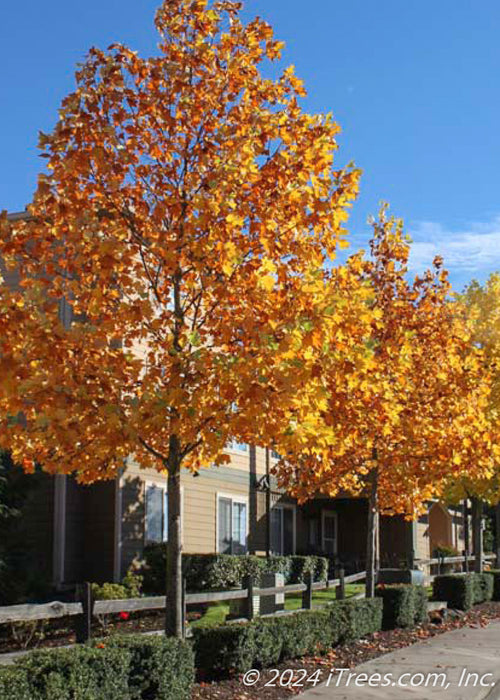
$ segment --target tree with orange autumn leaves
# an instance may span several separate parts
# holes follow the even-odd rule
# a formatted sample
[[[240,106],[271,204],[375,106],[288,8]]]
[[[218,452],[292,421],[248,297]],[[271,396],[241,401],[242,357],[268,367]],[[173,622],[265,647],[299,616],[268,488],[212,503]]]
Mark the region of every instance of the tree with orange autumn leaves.
[[[359,253],[349,258],[345,267],[332,270],[330,300],[337,312],[344,314],[354,294],[364,294],[367,313],[358,316],[355,335],[351,331],[346,344],[333,333],[326,337],[321,356],[315,357],[318,392],[301,396],[296,407],[296,427],[279,447],[287,457],[276,468],[280,483],[301,500],[320,494],[335,496],[342,492],[367,496],[369,501],[367,557],[367,596],[373,596],[377,568],[379,513],[402,514],[413,519],[431,498],[441,496],[446,482],[464,474],[486,477],[491,473],[494,451],[485,415],[490,387],[488,376],[484,373],[480,352],[470,344],[471,330],[461,306],[450,298],[450,286],[440,258],[436,258],[432,269],[410,283],[406,277],[410,246],[404,236],[401,222],[387,218],[384,209],[374,224],[370,259]],[[339,309],[339,280],[351,279],[350,289]],[[323,390],[322,404],[309,405],[307,396],[318,397],[320,385]],[[303,452],[295,453],[300,431],[303,435]],[[302,411],[309,424],[304,433]]]
[[[182,467],[195,471],[227,460],[223,450],[230,438],[265,445],[289,424],[288,405],[306,381],[311,362],[301,360],[302,338],[307,342],[318,290],[322,288],[325,265],[343,241],[346,209],[357,193],[358,171],[333,169],[338,127],[330,116],[304,114],[297,100],[305,91],[290,66],[276,81],[262,76],[259,64],[279,58],[281,49],[269,25],[257,18],[245,26],[239,18],[240,3],[199,0],[164,0],[155,17],[160,39],[158,56],[143,59],[122,44],[103,51],[93,48],[77,74],[77,89],[64,99],[55,131],[39,138],[49,173],[42,175],[26,221],[2,220],[0,258],[21,274],[22,290],[1,286],[0,303],[8,331],[1,350],[5,379],[0,396],[0,443],[29,469],[36,462],[49,472],[74,473],[85,483],[116,476],[130,455],[143,467],[153,467],[168,474],[167,633],[182,634],[180,476]]]
[[[487,430],[494,445],[500,444],[500,273],[492,273],[483,286],[476,281],[472,281],[460,296],[470,322],[472,330],[471,342],[482,351],[482,360],[485,371],[491,376],[491,389],[486,414]],[[480,571],[482,564],[482,520],[483,502],[496,506],[497,532],[500,532],[500,470],[497,457],[493,467],[487,474],[466,473],[462,479],[450,481],[446,494],[446,499],[454,504],[464,500],[466,509],[468,498],[472,503],[472,529],[476,570]],[[472,443],[465,458],[472,464],[477,458],[477,445]]]
[[[245,26],[239,21],[239,3],[171,0],[162,4],[155,19],[160,36],[160,55],[146,60],[119,44],[105,52],[93,48],[77,76],[77,89],[64,100],[56,130],[40,139],[50,173],[42,175],[27,221],[1,223],[0,256],[22,275],[21,291],[0,284],[1,338],[0,443],[29,469],[37,462],[50,473],[75,473],[84,483],[116,476],[131,454],[142,467],[153,467],[168,474],[167,632],[181,634],[181,556],[180,471],[224,463],[224,447],[229,439],[275,446],[293,459],[279,467],[281,482],[301,499],[322,492],[371,493],[371,516],[375,527],[379,509],[413,515],[424,500],[437,494],[443,477],[462,470],[461,450],[478,419],[473,416],[487,391],[459,311],[448,299],[449,286],[439,260],[432,272],[408,285],[404,274],[409,250],[396,223],[383,219],[376,225],[372,261],[355,254],[346,265],[330,269],[326,264],[344,242],[346,209],[357,194],[358,171],[333,167],[338,127],[330,117],[305,115],[297,102],[304,89],[290,67],[275,81],[261,76],[260,63],[279,58],[281,47],[267,24],[258,19]]]

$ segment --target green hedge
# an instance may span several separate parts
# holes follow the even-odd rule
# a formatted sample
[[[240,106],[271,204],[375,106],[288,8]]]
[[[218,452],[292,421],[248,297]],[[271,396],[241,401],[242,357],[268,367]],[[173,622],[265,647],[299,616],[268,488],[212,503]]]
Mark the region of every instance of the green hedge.
[[[415,616],[414,620],[415,624],[422,624],[428,621],[428,593],[426,587],[418,584],[415,588]]]
[[[85,646],[68,649],[55,649],[32,652],[18,661],[14,667],[27,676],[31,700],[37,700],[106,700],[128,700],[128,673],[130,657],[119,650],[95,649]],[[15,696],[8,695],[9,700],[18,700]]]
[[[488,573],[493,577],[493,589],[492,600],[496,601],[500,601],[500,570],[492,570]]]
[[[288,615],[277,616],[210,628],[197,628],[193,630],[196,667],[209,676],[215,676],[243,672],[251,668],[262,668],[274,665],[282,661],[325,650],[341,642],[356,639],[381,629],[382,619],[382,601],[377,599],[338,601],[319,610],[301,611]]]
[[[398,627],[405,628],[413,627],[416,624],[420,624],[426,621],[427,617],[427,593],[425,587],[417,585],[406,584],[379,585],[376,590],[376,596],[382,598],[383,602],[383,627],[386,629],[393,629]]]
[[[464,610],[468,610],[475,604],[491,600],[494,592],[494,576],[489,571],[481,574],[476,573],[445,575],[435,577],[433,584],[433,596],[435,600],[442,600],[447,601],[449,607]]]
[[[194,678],[194,663],[191,645],[177,640],[139,635],[132,635],[125,637],[110,638],[91,646],[78,646],[67,649],[55,649],[31,652],[7,669],[0,669],[0,698],[8,700],[111,700],[188,700]]]
[[[328,558],[316,556],[271,556],[270,558],[251,555],[205,554],[183,554],[183,568],[187,589],[193,591],[240,587],[245,576],[252,575],[257,581],[262,573],[282,573],[286,584],[303,582],[307,573],[310,572],[315,580],[325,580],[328,574]],[[166,553],[165,544],[152,544],[144,548],[145,563],[141,573],[144,579],[144,589],[151,593],[162,593],[165,589]]]
[[[128,674],[129,700],[189,700],[194,679],[194,658],[191,645],[173,638],[166,638],[162,636],[126,635],[118,635],[101,641],[107,649],[119,650],[128,654],[130,658]]]
[[[492,600],[494,587],[494,578],[492,574],[488,572],[481,573],[476,573],[472,574],[473,578],[474,596],[474,604],[490,601]]]
[[[16,668],[6,666],[0,668],[0,698],[12,700],[31,700],[31,693],[26,672]]]

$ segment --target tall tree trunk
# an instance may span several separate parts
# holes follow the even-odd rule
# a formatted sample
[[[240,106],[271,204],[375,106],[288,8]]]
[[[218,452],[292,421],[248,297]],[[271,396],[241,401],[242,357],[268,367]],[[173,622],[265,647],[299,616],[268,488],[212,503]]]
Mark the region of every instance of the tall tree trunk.
[[[183,607],[182,552],[181,503],[180,469],[181,465],[181,458],[179,452],[179,445],[176,436],[172,436],[170,440],[170,446],[168,462],[168,528],[166,584],[166,596],[167,600],[166,609],[165,630],[167,635],[182,638],[184,631]]]
[[[483,504],[481,500],[475,497],[470,500],[472,500],[472,524],[473,546],[473,552],[475,557],[474,564],[474,571],[480,573],[483,569],[483,547],[482,524],[482,520]]]
[[[464,534],[464,542],[466,561],[466,565],[464,568],[465,572],[469,570],[469,563],[468,558],[471,554],[470,539],[469,516],[468,500],[466,497],[463,501],[463,512]]]
[[[265,454],[266,482],[266,556],[270,558],[271,552],[271,499],[270,466],[270,449],[266,447]]]
[[[368,481],[370,486],[368,508],[367,540],[366,561],[366,598],[374,598],[375,592],[376,578],[379,566],[379,519],[378,496],[378,466],[375,466],[370,472],[368,476]],[[375,460],[376,458],[376,452],[374,451]]]

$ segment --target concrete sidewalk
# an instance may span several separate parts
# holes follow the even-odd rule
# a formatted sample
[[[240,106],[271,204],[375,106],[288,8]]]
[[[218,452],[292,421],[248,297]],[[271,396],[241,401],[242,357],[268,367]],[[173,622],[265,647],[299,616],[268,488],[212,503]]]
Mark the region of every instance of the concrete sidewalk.
[[[411,698],[417,700],[440,698],[448,700],[500,700],[500,622],[494,622],[483,628],[462,628],[438,635],[426,641],[387,654],[343,673],[337,686],[338,675],[331,676],[329,686],[323,683],[297,697],[306,700],[386,700]],[[371,676],[372,688],[368,684],[368,678],[360,676],[356,685],[355,680],[360,674]],[[355,675],[347,682],[349,672]],[[388,679],[384,679],[384,674],[391,674]],[[430,677],[426,674],[437,674]]]

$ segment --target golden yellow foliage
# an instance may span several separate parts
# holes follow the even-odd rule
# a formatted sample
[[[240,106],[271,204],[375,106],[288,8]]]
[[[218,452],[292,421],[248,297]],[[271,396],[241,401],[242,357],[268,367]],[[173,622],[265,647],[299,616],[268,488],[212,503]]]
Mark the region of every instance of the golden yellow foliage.
[[[333,269],[325,295],[335,322],[324,324],[325,340],[317,359],[317,388],[321,403],[309,391],[297,401],[295,422],[279,449],[289,457],[277,469],[282,484],[301,500],[319,493],[335,496],[342,493],[365,494],[373,473],[377,474],[378,503],[381,511],[414,517],[429,498],[441,495],[448,478],[459,479],[463,473],[485,475],[491,467],[490,440],[486,431],[485,412],[489,394],[489,379],[483,368],[481,351],[470,345],[471,330],[462,306],[450,297],[451,289],[440,259],[436,259],[433,269],[409,282],[407,272],[409,249],[400,221],[388,219],[383,209],[374,227],[370,259],[358,254],[350,258],[344,268]],[[341,315],[343,325],[338,325],[337,314]]]

